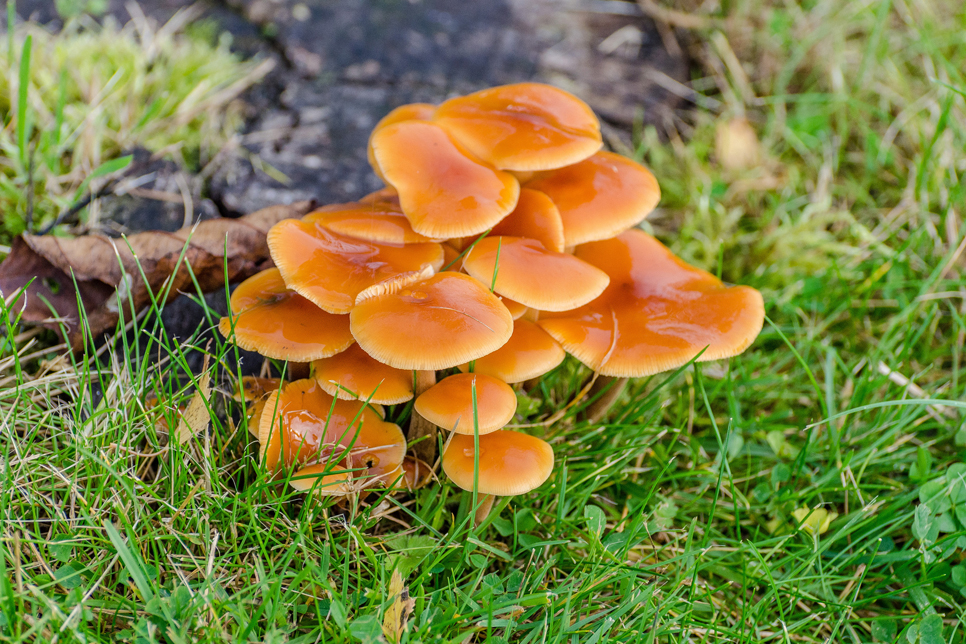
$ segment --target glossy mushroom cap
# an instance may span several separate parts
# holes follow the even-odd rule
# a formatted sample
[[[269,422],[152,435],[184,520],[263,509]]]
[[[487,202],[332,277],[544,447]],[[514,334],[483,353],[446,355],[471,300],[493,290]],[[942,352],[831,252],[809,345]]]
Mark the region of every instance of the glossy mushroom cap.
[[[359,293],[367,287],[400,274],[418,271],[428,266],[437,271],[443,264],[443,249],[438,243],[390,244],[367,241],[333,232],[320,223],[290,219],[281,221],[270,229],[267,238],[272,257],[288,287],[327,311],[334,313],[348,313],[352,308]]]
[[[370,356],[355,343],[345,351],[329,358],[313,362],[315,378],[325,392],[342,399],[357,399],[374,403],[393,405],[408,401],[413,398],[413,372],[395,369],[376,360]]]
[[[526,493],[538,487],[545,482],[552,472],[554,461],[553,451],[550,445],[541,439],[514,431],[501,430],[479,437],[479,454],[478,493],[499,496],[512,496]],[[472,491],[474,486],[474,436],[454,434],[440,462],[446,474],[456,485],[465,490]]]
[[[516,208],[493,228],[490,234],[494,236],[513,236],[530,238],[540,242],[549,251],[564,252],[565,246],[563,224],[558,208],[546,194],[527,188],[522,188]]]
[[[463,269],[486,286],[493,285],[493,291],[528,307],[550,311],[564,311],[586,304],[601,294],[609,282],[608,276],[601,270],[571,255],[547,250],[539,241],[518,237],[487,237],[476,244],[464,257]]]
[[[352,493],[352,473],[348,471],[348,465],[344,461],[336,462],[311,464],[301,468],[292,475],[289,484],[298,491],[309,492],[322,496],[344,496]]]
[[[471,277],[444,271],[424,280],[360,301],[350,313],[350,328],[360,347],[375,359],[398,369],[435,370],[450,368],[490,353],[504,344],[512,333],[512,318],[499,299]]]
[[[379,170],[373,151],[372,139],[376,132],[395,123],[412,120],[427,121],[431,119],[436,109],[435,105],[423,103],[414,103],[400,106],[391,111],[377,123],[370,135],[367,146],[367,155],[370,165],[379,177],[384,179]]]
[[[538,377],[557,367],[565,358],[565,352],[558,342],[536,324],[524,319],[516,319],[514,323],[514,330],[510,339],[504,346],[492,353],[477,359],[474,363],[474,373],[490,375],[504,382],[512,384]],[[459,366],[461,371],[467,372],[469,364]]]
[[[245,350],[254,351],[273,359],[303,362],[330,356],[342,351],[352,343],[348,316],[331,314],[287,288],[278,269],[268,269],[242,282],[232,294],[230,304],[234,320],[228,317],[222,318],[219,325],[220,332]]]
[[[266,401],[259,428],[259,438],[262,459],[268,469],[273,470],[280,466],[309,465],[345,460],[348,468],[361,470],[352,474],[352,479],[365,486],[374,478],[399,467],[405,455],[406,443],[399,426],[382,420],[379,414],[359,401],[338,400],[323,391],[314,380],[299,380],[288,384],[279,392],[273,392]]]
[[[439,126],[421,121],[405,121],[380,129],[372,138],[373,151],[378,167],[386,181],[397,190],[402,208],[417,233],[433,238],[445,239],[479,234],[489,229],[513,210],[519,196],[519,184],[516,178],[478,160],[459,145]]]
[[[542,313],[538,323],[569,352],[585,364],[603,375],[621,377],[640,377],[680,367],[700,354],[700,362],[738,355],[750,345],[762,328],[764,313],[763,301],[759,292],[747,286],[727,286],[710,274],[687,264],[675,256],[657,240],[638,229],[632,229],[614,239],[586,244],[576,248],[576,256],[604,270],[611,278],[611,283],[601,296],[584,307],[560,313]]]
[[[545,170],[569,165],[581,161],[600,149],[602,142],[598,120],[588,105],[571,94],[551,86],[537,83],[519,83],[492,88],[446,101],[436,110],[434,119],[475,155],[501,169],[517,171]]]
[[[508,384],[492,376],[472,373],[448,376],[416,398],[415,405],[416,412],[439,427],[461,434],[473,435],[476,427],[481,435],[500,429],[511,420],[516,410],[517,402],[515,392]]]
[[[660,187],[651,172],[636,162],[611,152],[600,152],[577,164],[537,175],[526,184],[527,188],[544,192],[559,209],[563,224],[566,247],[610,238],[637,225],[654,209],[660,198]]]

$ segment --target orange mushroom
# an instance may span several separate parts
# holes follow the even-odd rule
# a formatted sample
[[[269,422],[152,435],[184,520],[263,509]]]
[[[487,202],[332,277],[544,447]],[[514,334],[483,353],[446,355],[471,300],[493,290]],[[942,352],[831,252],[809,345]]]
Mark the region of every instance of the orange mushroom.
[[[580,163],[537,175],[526,184],[527,188],[544,192],[558,208],[562,219],[566,247],[613,237],[643,221],[659,202],[660,194],[658,183],[650,171],[634,161],[610,152],[599,152]]]
[[[302,362],[331,356],[346,349],[353,341],[349,328],[348,316],[329,313],[287,288],[278,269],[268,269],[246,280],[235,289],[230,300],[232,316],[220,319],[219,331],[245,350],[256,351],[269,358]]]
[[[355,343],[345,351],[331,357],[313,362],[315,378],[325,392],[342,399],[359,399],[373,403],[393,405],[408,401],[413,398],[413,375],[411,371],[395,369],[372,358]]]
[[[378,413],[359,401],[338,400],[323,391],[315,380],[300,380],[286,384],[280,392],[273,392],[266,401],[259,427],[260,457],[269,470],[286,467],[326,464],[330,465],[315,472],[331,471],[333,463],[345,461],[346,469],[356,470],[350,477],[355,490],[383,481],[401,466],[406,451],[406,443],[399,426],[384,421]]]
[[[393,244],[410,244],[436,241],[414,232],[398,204],[387,201],[378,201],[371,203],[354,203],[338,204],[317,209],[302,218],[304,222],[317,223],[334,232],[356,238],[374,242]]]
[[[516,395],[509,385],[493,376],[473,373],[462,373],[445,378],[417,397],[414,405],[416,412],[436,425],[459,434],[486,434],[502,428],[512,419],[517,407]]]
[[[490,234],[494,236],[513,236],[530,238],[540,242],[549,251],[564,252],[565,246],[563,224],[558,208],[547,195],[536,190],[522,188],[516,208],[505,218],[493,227]]]
[[[574,255],[607,272],[611,283],[599,298],[576,310],[553,313],[542,313],[538,323],[570,353],[599,374],[620,377],[640,377],[679,367],[698,356],[700,361],[714,360],[736,355],[749,346],[762,328],[764,313],[763,301],[760,292],[745,286],[727,286],[710,274],[687,264],[675,256],[657,240],[636,228],[613,239],[578,246]]]
[[[519,184],[516,178],[480,161],[450,138],[444,130],[435,124],[419,121],[403,121],[381,129],[372,136],[372,147],[377,166],[385,179],[398,193],[401,206],[416,232],[428,237],[443,239],[480,234],[493,226],[513,210],[519,196]]]
[[[550,335],[536,324],[524,319],[516,319],[514,323],[514,329],[511,338],[505,345],[493,352],[474,361],[473,373],[491,375],[506,383],[513,384],[541,376],[558,366],[565,358],[565,351]],[[459,366],[461,371],[468,372],[469,364]]]
[[[442,247],[437,243],[393,244],[367,241],[334,232],[318,222],[289,219],[278,223],[268,232],[268,243],[272,256],[288,287],[327,311],[334,313],[347,313],[353,308],[357,295],[367,287],[400,274],[421,270],[430,266],[434,271],[440,269],[444,258]]]
[[[601,270],[569,254],[547,250],[540,242],[532,239],[500,236],[486,238],[477,243],[464,257],[463,267],[466,272],[487,286],[492,286],[495,293],[508,297],[525,306],[548,311],[565,311],[586,304],[601,294],[609,282],[608,276]]]
[[[588,105],[570,93],[545,84],[533,83],[519,83],[492,88],[448,100],[437,108],[434,119],[475,155],[501,169],[517,171],[547,170],[569,165],[581,161],[600,149],[602,142],[598,120]]]

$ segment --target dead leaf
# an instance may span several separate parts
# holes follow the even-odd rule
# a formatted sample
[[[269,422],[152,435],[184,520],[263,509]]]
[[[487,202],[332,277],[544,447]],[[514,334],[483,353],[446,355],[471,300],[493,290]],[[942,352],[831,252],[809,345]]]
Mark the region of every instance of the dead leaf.
[[[225,276],[231,283],[242,280],[271,265],[265,233],[278,221],[306,215],[315,204],[306,201],[289,205],[273,206],[236,219],[226,218],[210,220],[174,232],[148,231],[118,239],[96,234],[73,238],[25,235],[14,239],[10,253],[0,266],[0,293],[10,296],[26,286],[25,294],[11,306],[12,311],[22,311],[21,321],[40,324],[63,333],[75,350],[83,347],[85,326],[81,321],[84,315],[91,334],[95,336],[116,326],[122,307],[127,317],[149,304],[151,292],[160,297],[165,288],[168,301],[184,290],[194,292],[193,273],[203,293],[224,288]],[[83,305],[83,312],[77,306],[78,295]]]
[[[407,627],[408,619],[415,607],[415,600],[409,596],[408,587],[404,586],[402,576],[398,570],[394,570],[391,577],[389,588],[389,594],[392,599],[390,605],[385,611],[382,629],[386,639],[390,642],[399,642]]]
[[[190,438],[206,428],[210,420],[208,401],[211,391],[210,387],[209,354],[205,353],[202,372],[199,378],[197,387],[180,419],[175,433],[177,441],[181,445],[185,444]]]

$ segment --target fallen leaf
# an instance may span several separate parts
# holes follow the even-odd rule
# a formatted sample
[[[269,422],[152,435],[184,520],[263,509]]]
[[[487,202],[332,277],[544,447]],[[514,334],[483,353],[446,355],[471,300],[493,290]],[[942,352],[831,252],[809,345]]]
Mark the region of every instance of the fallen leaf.
[[[210,414],[208,406],[208,401],[210,390],[209,354],[205,353],[202,372],[199,378],[197,387],[180,419],[175,433],[178,443],[182,445],[187,442],[190,438],[206,428],[210,420]]]
[[[415,607],[415,600],[409,596],[408,587],[404,586],[402,576],[398,570],[393,571],[390,582],[389,593],[391,600],[390,606],[386,609],[382,627],[383,633],[389,642],[400,642],[403,634],[407,627],[408,619]]]
[[[279,220],[301,217],[312,209],[314,203],[306,201],[293,204],[269,207],[236,219],[226,218],[209,220],[174,232],[148,231],[121,238],[92,235],[73,238],[27,235],[15,238],[10,253],[0,266],[0,293],[7,297],[26,287],[22,296],[12,304],[11,310],[21,312],[21,321],[40,324],[61,332],[76,351],[84,345],[86,327],[93,337],[116,326],[122,307],[127,316],[151,302],[150,293],[161,295],[164,288],[169,301],[183,290],[194,291],[192,273],[204,293],[224,288],[225,278],[232,282],[242,281],[271,264],[265,233]],[[84,310],[77,309],[78,295]]]

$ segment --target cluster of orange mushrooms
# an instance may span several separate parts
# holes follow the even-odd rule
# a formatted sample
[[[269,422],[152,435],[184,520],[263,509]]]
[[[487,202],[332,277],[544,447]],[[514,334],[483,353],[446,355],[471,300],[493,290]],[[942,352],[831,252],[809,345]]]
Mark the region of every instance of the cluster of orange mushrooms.
[[[457,486],[485,497],[520,495],[539,486],[551,475],[554,458],[550,445],[536,436],[504,429],[516,412],[515,386],[556,368],[568,352],[601,377],[641,377],[680,367],[693,359],[712,360],[740,354],[761,331],[764,312],[760,293],[745,286],[730,286],[682,261],[637,226],[658,203],[660,192],[652,173],[632,160],[603,150],[598,120],[586,103],[557,88],[534,82],[492,88],[435,105],[417,104],[398,107],[378,123],[369,140],[369,162],[387,187],[353,203],[324,206],[300,219],[283,220],[269,232],[268,241],[275,266],[240,284],[231,298],[231,316],[221,320],[220,331],[239,346],[277,360],[311,363],[311,378],[291,381],[249,379],[243,385],[265,468],[287,473],[297,489],[342,496],[374,487],[415,488],[429,480],[443,428],[441,468]],[[399,426],[385,420],[385,407],[414,399],[408,442]],[[460,371],[437,382],[437,371]]]

